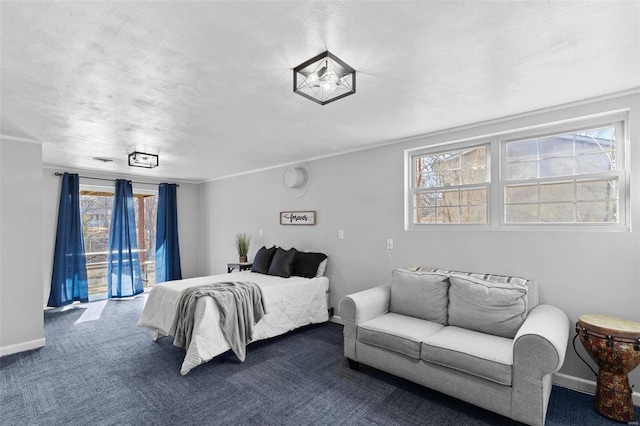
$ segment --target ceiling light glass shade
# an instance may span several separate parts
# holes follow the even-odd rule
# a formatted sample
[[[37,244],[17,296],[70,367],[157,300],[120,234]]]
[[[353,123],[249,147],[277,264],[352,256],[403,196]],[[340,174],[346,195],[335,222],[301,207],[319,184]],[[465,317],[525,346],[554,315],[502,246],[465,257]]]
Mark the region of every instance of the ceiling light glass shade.
[[[322,105],[326,104],[355,93],[356,89],[356,71],[344,62],[328,51],[314,57],[294,68],[293,82],[294,92]]]
[[[128,159],[129,166],[149,168],[153,168],[159,166],[159,160],[158,155],[154,154],[140,152],[136,151],[130,153]]]

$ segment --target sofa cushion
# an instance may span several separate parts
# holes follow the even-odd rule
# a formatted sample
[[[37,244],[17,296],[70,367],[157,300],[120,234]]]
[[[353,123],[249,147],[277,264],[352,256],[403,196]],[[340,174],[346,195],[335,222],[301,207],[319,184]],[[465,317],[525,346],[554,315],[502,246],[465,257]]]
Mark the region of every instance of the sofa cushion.
[[[448,299],[447,294],[449,283],[447,275],[442,273],[416,272],[404,269],[397,269],[392,272],[390,311],[438,323],[443,325],[447,325],[447,309]]]
[[[527,288],[527,308],[529,312],[539,304],[539,298],[538,285],[537,281],[528,280],[526,284]]]
[[[522,284],[508,283],[497,283],[454,273],[449,276],[450,285],[449,292],[448,319],[450,325],[456,326],[508,338],[513,338],[524,321],[528,311],[527,286]]]
[[[461,371],[470,374],[504,385],[510,386],[512,382],[513,340],[506,338],[491,335],[453,326],[447,326],[437,333],[426,338],[422,345],[421,356],[422,360]]]
[[[537,282],[520,277],[491,274],[460,272],[453,271],[452,273],[465,275],[495,283],[505,283],[521,285],[525,285],[527,289],[527,309],[529,311],[539,304],[538,294],[538,289]]]
[[[437,323],[395,313],[390,312],[362,323],[358,326],[357,335],[357,340],[361,342],[391,350],[416,359],[420,359],[421,342],[433,334],[441,330],[443,326]]]
[[[488,281],[499,283],[506,283],[523,284],[527,286],[528,312],[539,304],[538,287],[538,283],[521,277],[492,274],[465,272],[421,266],[408,268],[411,271],[442,273],[449,275],[454,274],[464,275],[482,279]]]
[[[430,267],[413,267],[408,269],[412,271],[426,272],[439,273],[444,273],[448,275],[453,274],[464,275],[486,280],[488,281],[506,283],[525,284],[528,280],[520,277],[492,274],[478,273],[457,271],[453,270],[448,270]]]

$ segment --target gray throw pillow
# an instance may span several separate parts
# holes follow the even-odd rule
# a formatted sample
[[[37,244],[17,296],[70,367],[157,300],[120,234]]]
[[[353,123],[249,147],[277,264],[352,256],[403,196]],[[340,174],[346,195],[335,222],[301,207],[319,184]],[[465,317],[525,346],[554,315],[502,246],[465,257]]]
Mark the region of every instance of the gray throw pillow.
[[[389,311],[431,321],[447,326],[447,292],[449,284],[447,275],[440,273],[416,272],[404,269],[393,270],[392,277],[390,307]]]
[[[459,274],[451,274],[448,279],[450,280],[448,315],[449,325],[468,329],[508,338],[513,338],[525,320],[528,310],[527,286],[519,283],[499,283]]]

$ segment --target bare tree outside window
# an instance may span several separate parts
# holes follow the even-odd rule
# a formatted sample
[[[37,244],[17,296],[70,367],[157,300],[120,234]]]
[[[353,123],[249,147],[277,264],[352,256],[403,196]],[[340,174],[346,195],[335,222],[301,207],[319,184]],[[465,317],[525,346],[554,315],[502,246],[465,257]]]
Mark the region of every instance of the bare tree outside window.
[[[449,224],[486,224],[488,219],[487,210],[487,192],[488,174],[487,151],[486,146],[480,146],[460,150],[415,156],[415,199],[414,203],[415,216],[414,223]]]
[[[447,146],[414,148],[406,151],[405,171],[409,172],[405,197],[405,230],[437,228],[441,225],[454,225],[461,228],[550,230],[587,228],[599,231],[630,231],[630,203],[629,174],[627,157],[630,143],[626,131],[629,112],[612,113],[532,126],[520,129],[499,131],[464,142],[459,141]]]
[[[506,165],[506,180],[519,182],[505,186],[505,223],[617,223],[619,206],[618,199],[618,178],[607,174],[616,170],[616,143],[615,126],[540,138],[505,143]]]
[[[111,223],[114,193],[110,192],[81,190],[80,202],[88,277],[89,296],[98,296],[107,292],[107,273],[110,229]],[[138,254],[140,259],[141,271],[144,286],[149,287],[155,285],[155,253],[157,202],[157,196],[151,195],[134,193],[134,213],[136,220]]]

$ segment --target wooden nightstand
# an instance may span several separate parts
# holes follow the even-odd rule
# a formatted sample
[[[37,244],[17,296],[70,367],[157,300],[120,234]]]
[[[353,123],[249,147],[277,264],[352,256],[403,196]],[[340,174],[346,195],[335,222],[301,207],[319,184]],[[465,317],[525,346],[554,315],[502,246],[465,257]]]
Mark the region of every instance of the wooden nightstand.
[[[249,270],[250,270],[252,266],[252,262],[244,262],[240,263],[236,262],[238,263],[228,263],[227,266],[228,272],[229,274],[232,270],[237,269],[238,271]]]

